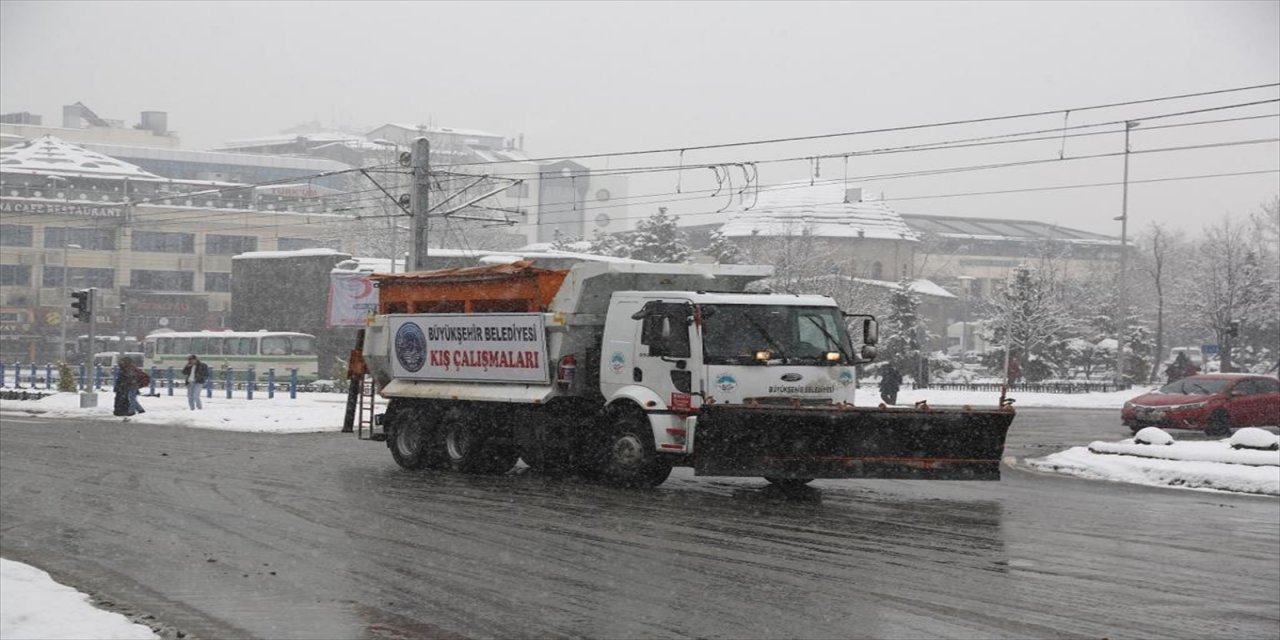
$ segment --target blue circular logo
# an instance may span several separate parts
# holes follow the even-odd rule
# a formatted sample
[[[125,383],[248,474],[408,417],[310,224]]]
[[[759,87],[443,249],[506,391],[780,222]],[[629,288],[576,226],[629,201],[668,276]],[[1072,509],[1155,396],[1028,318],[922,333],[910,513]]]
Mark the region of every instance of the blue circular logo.
[[[397,332],[394,341],[394,348],[397,360],[407,372],[418,372],[426,362],[426,343],[424,333],[417,324],[410,322],[405,322]]]
[[[737,384],[736,378],[733,375],[726,373],[720,375],[716,378],[715,383],[718,389],[726,393],[731,391],[736,388]]]
[[[852,372],[848,369],[844,369],[839,373],[838,379],[841,385],[846,387],[851,385],[854,381],[854,377]]]

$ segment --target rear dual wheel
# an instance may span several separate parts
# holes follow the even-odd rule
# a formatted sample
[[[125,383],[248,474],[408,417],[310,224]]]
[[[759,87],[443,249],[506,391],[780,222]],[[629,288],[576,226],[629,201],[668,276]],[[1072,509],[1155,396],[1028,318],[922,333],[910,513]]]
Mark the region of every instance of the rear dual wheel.
[[[500,474],[510,470],[515,463],[518,456],[515,448],[510,443],[500,442],[472,419],[459,410],[455,409],[447,412],[441,421],[440,425],[445,453],[452,468],[462,473],[487,474]]]
[[[431,469],[441,469],[447,465],[447,459],[443,455],[438,443],[436,426],[429,421],[427,411],[421,407],[410,407],[394,412],[391,419],[391,432],[388,442],[393,458],[400,467],[410,470]]]

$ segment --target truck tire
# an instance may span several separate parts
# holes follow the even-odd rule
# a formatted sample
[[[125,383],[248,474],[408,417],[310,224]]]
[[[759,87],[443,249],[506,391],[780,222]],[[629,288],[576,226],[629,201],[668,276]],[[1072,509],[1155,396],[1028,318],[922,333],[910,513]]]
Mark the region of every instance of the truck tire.
[[[425,410],[416,406],[399,410],[393,414],[392,422],[388,442],[393,458],[400,467],[410,470],[417,470],[426,468],[437,469],[442,468],[444,461],[440,453],[440,448],[437,443],[436,430],[430,423]]]
[[[597,456],[597,474],[611,484],[630,487],[651,488],[662,484],[671,473],[673,465],[671,460],[658,455],[649,424],[644,414],[636,410],[616,410],[610,412],[607,419],[603,445]]]
[[[445,451],[452,468],[462,473],[483,474],[499,474],[507,472],[515,463],[518,456],[512,445],[493,442],[483,428],[465,416],[458,409],[447,412],[441,422],[441,429]]]

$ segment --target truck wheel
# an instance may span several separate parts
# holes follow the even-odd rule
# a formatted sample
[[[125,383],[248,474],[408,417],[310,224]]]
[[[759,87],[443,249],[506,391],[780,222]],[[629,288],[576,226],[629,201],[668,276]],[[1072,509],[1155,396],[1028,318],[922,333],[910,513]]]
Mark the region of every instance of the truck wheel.
[[[673,463],[657,454],[650,427],[644,415],[636,411],[620,411],[611,413],[608,425],[608,430],[598,468],[602,476],[611,483],[623,486],[650,488],[660,485],[671,474]]]
[[[1223,410],[1219,409],[1210,416],[1205,428],[1205,434],[1209,436],[1219,437],[1231,435],[1230,419],[1229,415]]]
[[[795,490],[805,486],[814,479],[810,478],[787,478],[765,477],[766,481],[784,490]]]
[[[450,463],[454,469],[460,472],[478,474],[485,473],[494,474],[505,473],[514,465],[517,457],[516,451],[510,445],[491,443],[482,429],[472,421],[465,418],[457,411],[450,411],[444,418],[441,425],[445,449]]]
[[[438,447],[433,446],[435,430],[427,420],[425,411],[415,408],[395,412],[392,433],[388,441],[388,445],[397,464],[404,469],[415,470],[427,468],[441,468],[442,462]]]

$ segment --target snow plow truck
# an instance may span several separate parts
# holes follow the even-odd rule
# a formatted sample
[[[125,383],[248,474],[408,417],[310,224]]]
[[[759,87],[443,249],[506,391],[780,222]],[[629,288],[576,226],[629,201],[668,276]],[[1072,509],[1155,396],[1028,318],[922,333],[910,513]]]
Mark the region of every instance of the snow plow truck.
[[[772,275],[771,266],[585,262],[560,271],[519,263],[371,276],[379,290],[378,313],[369,320],[351,366],[372,375],[387,408],[375,417],[371,439],[386,442],[396,463],[407,469],[450,469],[471,473],[506,473],[519,459],[547,474],[573,473],[621,485],[651,487],[663,483],[674,466],[691,466],[697,476],[755,476],[784,487],[798,487],[816,478],[881,478],[941,480],[998,480],[1005,438],[1015,413],[1007,402],[990,408],[854,407],[857,366],[874,360],[878,329],[873,316],[843,313],[831,297],[748,292],[748,284]]]

